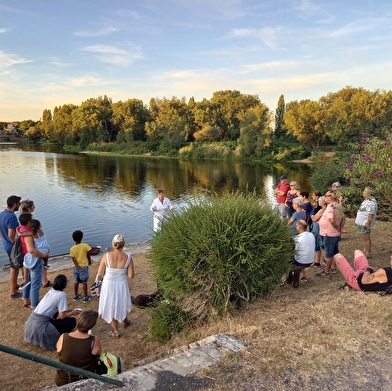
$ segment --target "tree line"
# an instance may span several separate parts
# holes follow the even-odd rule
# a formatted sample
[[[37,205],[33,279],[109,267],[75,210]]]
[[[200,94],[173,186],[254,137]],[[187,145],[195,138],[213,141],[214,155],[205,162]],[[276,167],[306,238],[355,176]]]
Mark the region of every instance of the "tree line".
[[[80,105],[66,104],[54,108],[53,112],[49,109],[43,110],[42,119],[36,122],[28,120],[19,123],[19,130],[31,141],[45,140],[61,146],[74,146],[81,150],[85,149],[90,145],[117,143],[130,147],[136,143],[144,143],[146,149],[153,153],[175,153],[187,145],[200,142],[231,143],[237,155],[244,157],[261,157],[269,151],[274,142],[296,142],[316,152],[322,144],[334,144],[341,146],[364,137],[382,137],[390,133],[392,117],[392,92],[383,90],[369,91],[362,88],[346,87],[337,92],[329,93],[316,101],[310,100],[292,101],[286,104],[282,94],[279,99],[274,113],[255,95],[244,94],[236,90],[215,91],[211,99],[204,99],[198,102],[192,97],[187,102],[186,98],[151,98],[148,106],[138,99],[114,102],[107,96],[87,99]]]

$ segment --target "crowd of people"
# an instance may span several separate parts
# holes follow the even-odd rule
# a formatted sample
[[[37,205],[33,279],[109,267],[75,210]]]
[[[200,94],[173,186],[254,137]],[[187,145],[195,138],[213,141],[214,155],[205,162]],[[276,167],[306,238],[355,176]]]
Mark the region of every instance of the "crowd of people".
[[[313,202],[309,201],[309,191],[299,191],[297,182],[293,181],[289,183],[286,175],[282,175],[274,191],[276,195],[276,209],[283,219],[287,219],[287,227],[293,235],[293,239],[295,246],[294,256],[292,260],[293,270],[297,270],[299,266],[303,266],[301,273],[301,282],[308,282],[305,272],[306,267],[320,270],[315,276],[320,277],[327,277],[340,271],[346,279],[346,283],[339,289],[350,288],[357,290],[381,290],[389,282],[388,267],[386,272],[371,273],[369,278],[364,274],[369,267],[368,260],[372,258],[371,249],[371,230],[376,221],[377,209],[377,203],[371,187],[365,187],[363,194],[364,200],[360,206],[356,216],[355,223],[363,242],[363,251],[357,250],[354,256],[354,270],[339,252],[339,243],[342,233],[346,232],[344,228],[346,219],[344,213],[344,199],[339,182],[334,182],[323,196],[320,191],[314,191],[311,196]],[[302,234],[307,231],[312,234],[314,240],[304,240]],[[324,268],[322,268],[321,258],[322,250],[324,254]],[[291,272],[285,282],[292,283]],[[371,285],[377,282],[385,285]]]
[[[98,311],[86,310],[80,308],[68,309],[68,297],[64,291],[69,281],[65,275],[59,274],[52,283],[47,277],[48,263],[50,248],[41,224],[32,214],[36,208],[32,200],[22,200],[20,196],[8,196],[6,209],[0,213],[0,230],[3,246],[10,260],[10,299],[23,298],[23,308],[32,310],[24,326],[24,341],[45,349],[57,350],[60,362],[93,372],[98,371],[98,359],[102,350],[99,338],[90,333],[99,316],[113,327],[108,336],[115,338],[120,338],[119,323],[125,328],[131,325],[127,314],[133,309],[128,280],[134,278],[134,267],[132,256],[123,252],[126,242],[123,234],[116,234],[111,242],[113,250],[104,254],[100,262],[96,279],[102,281]],[[73,288],[74,292],[73,301],[81,299],[84,304],[92,299],[88,285],[91,260],[91,246],[83,242],[83,231],[77,230],[72,233],[74,243],[69,252],[72,262]],[[154,232],[160,232],[166,214],[175,207],[164,195],[164,191],[160,189],[150,208],[154,215]],[[23,266],[17,267],[11,260],[11,251],[17,236],[20,238],[21,250],[24,257]],[[58,369],[55,381],[58,386],[80,379],[79,375]],[[151,304],[151,300],[145,301],[143,295],[138,295],[135,300],[136,305],[141,306]],[[41,300],[40,299],[40,288],[50,288]],[[17,281],[20,273],[24,280],[18,285]],[[19,218],[14,214],[19,210]],[[81,284],[82,293],[78,293]]]
[[[102,350],[99,338],[92,335],[90,331],[99,316],[113,327],[109,334],[113,338],[120,338],[119,324],[126,328],[131,324],[128,315],[132,308],[132,301],[127,280],[135,277],[132,256],[123,252],[125,241],[123,234],[116,234],[111,242],[113,250],[103,255],[98,268],[97,279],[103,279],[98,311],[82,310],[81,308],[69,309],[67,296],[64,291],[69,281],[62,273],[51,282],[47,277],[50,249],[41,224],[32,214],[35,209],[34,202],[17,196],[10,196],[7,200],[7,207],[0,215],[0,230],[4,249],[10,258],[12,246],[18,234],[24,256],[23,269],[23,282],[18,286],[17,281],[20,270],[10,262],[10,299],[23,298],[23,307],[33,309],[24,326],[24,340],[45,349],[57,350],[60,361],[86,370],[95,371],[96,360]],[[347,281],[340,289],[369,290],[381,290],[392,283],[392,266],[374,271],[367,260],[371,258],[371,230],[375,223],[377,212],[377,202],[369,186],[363,190],[364,200],[359,208],[355,222],[363,242],[363,251],[357,250],[354,255],[354,268],[339,251],[339,243],[345,222],[343,206],[344,202],[338,181],[323,195],[318,191],[313,191],[310,201],[308,191],[299,191],[297,181],[288,182],[287,176],[282,175],[275,190],[277,204],[276,209],[293,235],[294,255],[292,261],[293,269],[301,267],[301,282],[307,282],[305,269],[309,267],[321,270],[315,275],[321,278],[337,273],[338,268]],[[88,291],[91,246],[83,242],[83,231],[77,230],[71,235],[75,244],[69,249],[72,260],[74,297],[73,301],[89,302],[92,298]],[[167,213],[175,207],[161,189],[149,209],[154,213],[154,232],[160,232]],[[65,384],[79,378],[59,370],[56,376],[56,384]],[[50,288],[40,301],[40,291],[42,287]],[[71,353],[76,349],[83,353],[76,358]],[[285,283],[291,283],[293,275],[290,271]],[[325,255],[325,266],[322,270],[322,250]],[[19,210],[19,221],[14,213]],[[79,289],[82,285],[83,300]]]

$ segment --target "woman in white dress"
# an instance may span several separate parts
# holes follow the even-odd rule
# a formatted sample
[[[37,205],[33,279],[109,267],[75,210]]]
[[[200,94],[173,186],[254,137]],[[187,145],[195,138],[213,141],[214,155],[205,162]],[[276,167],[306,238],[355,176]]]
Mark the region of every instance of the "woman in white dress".
[[[106,254],[102,257],[98,271],[98,278],[104,277],[100,294],[98,314],[108,323],[111,323],[113,329],[109,334],[111,337],[120,338],[119,329],[119,322],[123,322],[124,327],[128,327],[131,321],[127,318],[127,314],[131,311],[132,306],[128,282],[128,278],[132,279],[134,276],[134,265],[131,255],[123,253],[123,248],[125,244],[125,240],[123,234],[116,234],[112,241],[113,251]]]

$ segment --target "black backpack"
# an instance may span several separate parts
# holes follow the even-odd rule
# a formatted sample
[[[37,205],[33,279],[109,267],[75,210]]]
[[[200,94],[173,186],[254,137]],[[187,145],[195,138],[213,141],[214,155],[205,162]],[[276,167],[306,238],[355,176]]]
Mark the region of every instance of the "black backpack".
[[[24,256],[22,250],[21,241],[19,236],[17,236],[14,241],[13,246],[10,253],[10,257],[11,265],[16,268],[20,268],[23,266]]]

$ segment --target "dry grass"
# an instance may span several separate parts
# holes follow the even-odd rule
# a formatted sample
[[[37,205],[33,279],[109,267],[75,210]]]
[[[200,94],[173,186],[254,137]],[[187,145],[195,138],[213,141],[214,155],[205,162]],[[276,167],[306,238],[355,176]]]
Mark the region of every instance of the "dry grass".
[[[392,297],[353,291],[338,291],[336,287],[344,281],[340,275],[335,275],[330,278],[317,278],[314,271],[309,269],[307,273],[309,282],[296,289],[287,286],[277,289],[270,297],[262,299],[226,318],[194,330],[188,330],[165,345],[149,342],[148,323],[148,312],[134,307],[130,317],[132,323],[131,327],[123,331],[121,339],[113,340],[107,336],[110,326],[100,319],[93,332],[101,338],[104,349],[122,356],[128,369],[140,360],[161,353],[172,353],[173,349],[213,334],[222,332],[233,335],[248,344],[248,348],[238,354],[229,354],[216,366],[201,371],[199,375],[214,379],[218,390],[325,390],[347,390],[388,389],[390,383],[388,367],[379,363],[391,365],[392,352],[388,345],[392,335],[392,316],[389,310]],[[23,326],[30,310],[23,310],[21,301],[8,299],[8,283],[0,283],[0,293],[4,300],[0,303],[1,343],[22,350],[56,360],[57,354],[23,343]],[[24,389],[33,390],[53,384],[54,369],[0,352],[0,366],[8,370],[1,370],[0,377],[3,390],[13,390],[23,376]],[[390,223],[377,222],[373,234],[373,266],[388,266],[390,257]],[[130,284],[132,294],[149,293],[155,289],[144,253],[134,257],[136,276]],[[347,226],[348,231],[340,245],[341,252],[352,260],[354,249],[362,247],[361,239],[355,232],[353,221],[348,219]],[[97,308],[98,301],[94,300],[84,306],[88,308]],[[72,288],[67,288],[68,297],[72,298]],[[91,275],[93,276],[97,265],[93,265]],[[72,270],[65,270],[69,277]],[[70,300],[70,308],[75,304]]]

